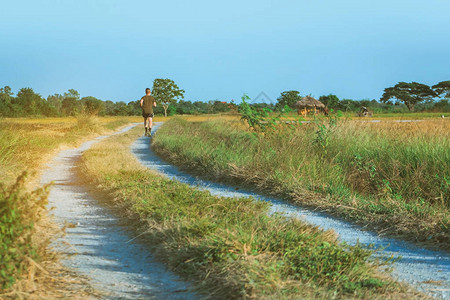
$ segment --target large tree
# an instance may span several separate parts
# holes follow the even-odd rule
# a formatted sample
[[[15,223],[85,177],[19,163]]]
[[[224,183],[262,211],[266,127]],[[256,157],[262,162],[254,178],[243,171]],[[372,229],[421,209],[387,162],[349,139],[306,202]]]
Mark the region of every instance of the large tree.
[[[442,96],[445,98],[450,98],[450,80],[448,81],[444,81],[440,82],[432,87],[438,96]]]
[[[281,111],[285,106],[287,106],[292,109],[295,109],[295,104],[302,99],[300,92],[295,90],[290,90],[292,91],[285,91],[281,93],[280,97],[278,97],[277,102],[275,106],[276,109]]]
[[[184,93],[185,91],[181,89],[177,86],[173,80],[169,79],[162,79],[158,78],[154,80],[152,93],[158,103],[161,103],[164,109],[164,113],[167,118],[167,110],[170,104],[174,104],[179,100],[184,98]]]
[[[413,111],[415,105],[425,100],[429,100],[438,95],[427,85],[415,82],[408,83],[404,82],[400,82],[393,87],[385,88],[383,95],[380,100],[381,102],[386,103],[393,98],[404,103],[410,111]]]

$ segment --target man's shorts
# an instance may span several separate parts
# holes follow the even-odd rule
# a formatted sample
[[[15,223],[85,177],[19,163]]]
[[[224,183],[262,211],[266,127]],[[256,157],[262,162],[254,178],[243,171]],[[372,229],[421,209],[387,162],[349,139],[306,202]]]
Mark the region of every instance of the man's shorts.
[[[144,113],[141,115],[145,118],[153,118],[154,116],[154,114],[152,113]]]

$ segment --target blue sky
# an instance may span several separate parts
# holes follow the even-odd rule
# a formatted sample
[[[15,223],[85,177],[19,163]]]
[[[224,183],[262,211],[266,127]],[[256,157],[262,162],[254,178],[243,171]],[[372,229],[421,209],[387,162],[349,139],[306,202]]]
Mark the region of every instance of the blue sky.
[[[72,88],[78,90],[82,96],[94,96],[103,100],[122,101],[126,102],[138,99],[144,94],[144,89],[151,86],[154,78],[171,78],[186,91],[185,100],[198,101],[239,99],[245,91],[252,99],[262,91],[275,101],[283,90],[298,90],[303,95],[311,94],[317,96],[333,93],[340,98],[363,99],[380,99],[384,89],[401,81],[415,81],[431,85],[450,78],[450,0],[355,1],[351,0],[245,1],[183,1],[45,0],[23,1],[2,1],[0,13],[0,86],[10,85],[16,93],[21,87],[30,87],[45,97],[54,93],[62,93]]]

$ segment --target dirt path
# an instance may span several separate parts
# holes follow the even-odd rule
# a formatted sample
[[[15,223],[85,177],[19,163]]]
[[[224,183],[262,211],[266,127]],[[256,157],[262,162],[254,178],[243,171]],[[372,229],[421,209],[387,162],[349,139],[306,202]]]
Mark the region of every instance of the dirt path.
[[[131,241],[133,237],[126,227],[120,225],[118,220],[107,208],[99,206],[98,202],[90,197],[86,188],[77,182],[74,168],[82,153],[107,136],[103,136],[85,143],[78,148],[61,151],[48,165],[41,178],[41,185],[54,181],[49,197],[49,207],[54,207],[52,213],[58,223],[62,225],[66,222],[77,225],[72,228],[67,228],[65,240],[71,245],[60,250],[70,255],[63,263],[77,272],[90,278],[93,287],[108,299],[196,299],[195,294],[189,291],[189,284],[167,270],[164,265],[155,261],[144,245]],[[128,131],[135,126],[128,126],[115,134]]]
[[[388,256],[392,255],[404,257],[394,265],[393,276],[399,280],[410,284],[430,295],[441,298],[450,298],[450,254],[442,252],[426,250],[407,242],[395,239],[380,237],[373,233],[365,231],[360,227],[334,218],[327,215],[307,210],[276,199],[261,196],[250,191],[240,190],[238,191],[233,187],[202,180],[194,176],[181,171],[161,159],[149,148],[149,138],[141,137],[132,145],[132,151],[142,164],[168,177],[191,185],[204,190],[209,190],[212,194],[227,197],[245,197],[252,196],[262,201],[268,201],[272,203],[272,211],[282,212],[305,220],[324,229],[334,229],[339,235],[340,240],[354,245],[359,239],[359,243],[387,247],[379,254]],[[155,123],[153,133],[157,130],[161,123]]]

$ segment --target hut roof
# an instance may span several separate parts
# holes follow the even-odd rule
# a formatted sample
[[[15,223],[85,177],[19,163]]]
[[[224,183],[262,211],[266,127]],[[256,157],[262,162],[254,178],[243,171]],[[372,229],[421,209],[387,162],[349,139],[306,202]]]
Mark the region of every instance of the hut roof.
[[[299,108],[312,107],[321,108],[325,107],[325,105],[319,101],[314,98],[310,96],[306,96],[296,103],[296,106]]]

